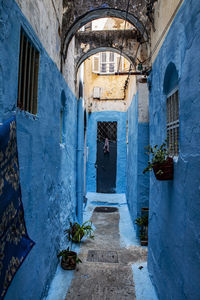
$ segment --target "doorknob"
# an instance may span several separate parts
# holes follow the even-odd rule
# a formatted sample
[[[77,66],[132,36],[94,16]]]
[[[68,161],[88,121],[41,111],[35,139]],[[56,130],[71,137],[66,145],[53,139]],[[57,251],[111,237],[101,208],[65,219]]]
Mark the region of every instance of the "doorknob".
[[[95,168],[98,168],[98,166],[99,165],[95,164]]]

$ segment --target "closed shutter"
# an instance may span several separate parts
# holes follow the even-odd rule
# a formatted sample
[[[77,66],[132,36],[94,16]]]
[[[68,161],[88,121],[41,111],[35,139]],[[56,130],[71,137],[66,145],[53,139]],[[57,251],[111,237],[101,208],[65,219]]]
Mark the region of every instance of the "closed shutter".
[[[122,72],[122,56],[120,60],[120,56],[117,56],[117,63],[116,70],[117,72],[119,67],[119,72]],[[119,66],[119,64],[120,64],[120,65]]]
[[[95,73],[99,73],[99,56],[95,55],[93,58],[93,72]]]

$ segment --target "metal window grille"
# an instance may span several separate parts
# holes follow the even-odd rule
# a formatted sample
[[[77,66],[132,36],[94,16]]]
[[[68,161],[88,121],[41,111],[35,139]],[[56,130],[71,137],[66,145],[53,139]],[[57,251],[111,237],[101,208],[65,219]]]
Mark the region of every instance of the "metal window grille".
[[[105,139],[108,138],[110,142],[117,142],[117,122],[97,122],[97,140],[100,142],[105,142]]]
[[[179,150],[179,93],[177,89],[167,98],[167,144],[170,156],[178,156]]]
[[[22,110],[28,111],[32,114],[37,114],[37,104],[38,82],[39,59],[39,51],[35,48],[26,35],[22,29],[21,31],[20,45],[19,68],[18,91],[17,107],[18,107]]]

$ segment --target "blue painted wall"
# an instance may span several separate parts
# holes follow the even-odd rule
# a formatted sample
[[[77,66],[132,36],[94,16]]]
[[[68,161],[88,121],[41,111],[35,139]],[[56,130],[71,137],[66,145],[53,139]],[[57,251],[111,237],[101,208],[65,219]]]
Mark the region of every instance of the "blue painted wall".
[[[78,120],[77,131],[77,154],[76,175],[77,180],[76,191],[77,195],[76,214],[79,222],[82,222],[83,212],[83,197],[84,177],[84,127],[84,113],[83,100],[81,97],[78,102],[78,112],[77,116]]]
[[[154,63],[151,76],[150,113],[150,143],[153,145],[162,143],[166,137],[166,98],[165,91],[166,83],[164,80],[165,73],[170,63],[174,63],[178,73],[180,112],[180,135],[179,139],[180,145],[178,160],[174,162],[174,177],[173,181],[165,182],[160,182],[156,180],[153,174],[151,174],[150,183],[150,214],[149,237],[148,266],[153,282],[158,290],[159,299],[166,300],[171,299],[182,300],[186,299],[196,300],[200,299],[199,281],[200,275],[200,187],[200,178],[199,174],[200,166],[200,104],[199,98],[200,92],[200,73],[199,69],[200,63],[200,57],[199,53],[200,47],[200,2],[195,0],[185,1],[177,14]]]
[[[43,296],[56,269],[58,261],[56,256],[64,241],[63,230],[75,216],[76,196],[76,173],[77,113],[77,100],[68,87],[56,66],[49,57],[16,4],[10,0],[4,1],[0,0],[0,18],[1,22],[0,41],[0,117],[2,122],[15,113],[17,118],[17,131],[20,171],[20,178],[22,190],[22,199],[24,206],[27,229],[30,236],[36,243],[32,250],[18,271],[4,299],[36,300]],[[39,50],[40,54],[38,101],[38,112],[36,116],[16,110],[18,82],[18,68],[20,41],[20,29],[21,25]],[[66,98],[64,109],[63,144],[60,144],[60,111],[63,105],[62,97]]]
[[[116,193],[125,193],[126,189],[126,161],[127,151],[126,140],[127,112],[107,111],[104,112],[95,112],[88,115],[87,143],[87,146],[89,151],[89,155],[87,165],[87,192],[96,192],[96,171],[95,164],[96,160],[97,138],[97,122],[100,121],[112,121],[110,122],[117,121],[117,164],[116,187]]]
[[[148,162],[148,157],[145,153],[144,147],[148,146],[149,140],[149,124],[145,122],[138,122],[138,94],[136,94],[133,99],[128,111],[128,138],[127,161],[127,190],[126,195],[129,208],[133,223],[137,217],[141,216],[141,207],[149,207],[149,175],[142,173]]]

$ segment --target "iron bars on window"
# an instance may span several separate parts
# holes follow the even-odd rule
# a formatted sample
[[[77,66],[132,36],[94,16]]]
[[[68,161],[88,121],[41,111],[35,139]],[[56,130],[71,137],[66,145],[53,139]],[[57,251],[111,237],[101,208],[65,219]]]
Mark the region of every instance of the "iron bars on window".
[[[21,32],[20,46],[19,67],[18,91],[17,107],[22,110],[27,111],[32,114],[37,114],[37,104],[38,82],[39,59],[39,51],[35,48],[22,29]]]
[[[179,93],[177,88],[167,99],[167,144],[170,156],[178,156],[179,150]]]

